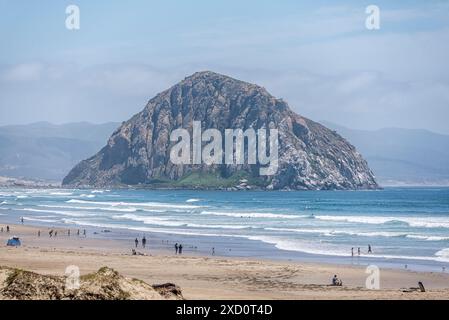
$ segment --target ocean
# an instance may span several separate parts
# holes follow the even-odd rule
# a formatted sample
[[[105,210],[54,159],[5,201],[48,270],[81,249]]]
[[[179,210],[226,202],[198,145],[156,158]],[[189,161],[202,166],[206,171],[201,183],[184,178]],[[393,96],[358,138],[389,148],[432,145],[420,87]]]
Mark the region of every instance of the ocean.
[[[98,237],[122,237],[148,236],[156,241],[163,240],[188,244],[187,249],[203,254],[209,254],[213,247],[217,255],[250,257],[350,264],[372,264],[389,267],[433,271],[442,271],[444,267],[449,266],[449,188],[387,188],[375,191],[336,191],[272,192],[252,191],[238,192],[171,190],[107,190],[15,189],[2,188],[0,192],[0,224],[18,223],[23,216],[26,224],[59,227],[86,228],[95,232]],[[119,236],[112,232],[100,232],[106,230],[120,230]],[[372,247],[372,252],[368,254],[368,246]],[[354,256],[350,253],[353,247]]]

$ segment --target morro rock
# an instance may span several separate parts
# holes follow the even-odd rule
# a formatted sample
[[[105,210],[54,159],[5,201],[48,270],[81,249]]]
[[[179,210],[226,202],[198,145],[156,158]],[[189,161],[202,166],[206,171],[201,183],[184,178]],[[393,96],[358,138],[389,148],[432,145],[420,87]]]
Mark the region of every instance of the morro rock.
[[[287,103],[270,95],[264,88],[212,72],[198,72],[151,99],[143,110],[121,125],[112,135],[104,148],[92,157],[79,163],[63,180],[63,185],[70,187],[123,187],[127,186],[183,188],[233,188],[243,185],[245,189],[257,188],[262,189],[325,190],[338,189],[374,189],[379,187],[367,163],[351,144],[335,132],[292,111]],[[170,134],[176,129],[183,128],[192,132],[193,121],[201,121],[202,130],[213,128],[224,133],[226,129],[245,129],[276,128],[279,133],[279,159],[276,174],[263,176],[259,174],[261,163],[251,164],[174,164],[170,158],[170,150],[177,143],[170,141]]]

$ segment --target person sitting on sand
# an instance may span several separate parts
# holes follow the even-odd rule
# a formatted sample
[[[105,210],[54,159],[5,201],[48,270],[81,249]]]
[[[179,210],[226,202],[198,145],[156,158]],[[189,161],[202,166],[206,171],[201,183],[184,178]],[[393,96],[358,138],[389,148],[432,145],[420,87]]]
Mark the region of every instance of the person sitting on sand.
[[[136,255],[137,254],[135,249],[132,249],[132,255]]]
[[[332,285],[335,286],[342,286],[342,281],[336,276],[338,275],[334,275],[334,277],[332,279]]]
[[[135,242],[135,247],[137,248],[138,247],[138,243],[139,243],[138,239],[136,238],[134,242]]]

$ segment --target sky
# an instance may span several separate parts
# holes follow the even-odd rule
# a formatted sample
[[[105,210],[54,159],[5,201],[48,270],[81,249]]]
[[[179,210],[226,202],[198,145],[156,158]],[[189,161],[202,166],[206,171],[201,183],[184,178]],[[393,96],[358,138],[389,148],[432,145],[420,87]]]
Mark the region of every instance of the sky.
[[[162,1],[134,0],[122,1],[0,0],[0,125],[30,123],[40,121],[59,123],[86,121],[97,123],[126,120],[143,109],[150,98],[197,71],[210,70],[263,86],[273,95],[286,101],[295,112],[317,121],[327,121],[357,129],[377,129],[386,127],[421,128],[449,135],[449,1],[368,1],[228,0]],[[80,30],[66,29],[66,6],[74,4],[80,8]],[[368,5],[377,5],[380,10],[380,30],[368,30],[365,25],[368,15],[365,11]]]

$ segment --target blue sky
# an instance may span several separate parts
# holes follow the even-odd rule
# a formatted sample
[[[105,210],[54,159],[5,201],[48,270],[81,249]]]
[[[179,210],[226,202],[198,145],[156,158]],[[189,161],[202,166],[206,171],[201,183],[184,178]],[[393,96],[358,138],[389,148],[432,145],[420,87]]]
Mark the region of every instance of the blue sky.
[[[38,121],[62,122],[79,121],[103,122],[125,120],[142,109],[151,97],[195,71],[210,70],[262,85],[273,94],[286,100],[295,111],[314,120],[326,120],[354,128],[374,129],[384,127],[426,128],[438,132],[449,133],[449,63],[449,1],[269,1],[265,0],[233,1],[173,1],[54,1],[0,0],[0,34],[2,46],[0,53],[0,125]],[[71,32],[65,28],[65,8],[71,4],[77,4],[81,11],[81,30]],[[374,31],[365,29],[366,5],[377,4],[381,11],[381,29]]]

